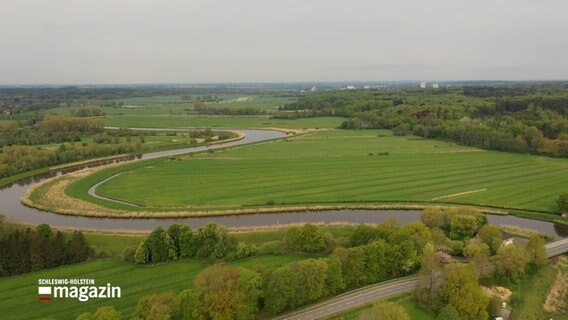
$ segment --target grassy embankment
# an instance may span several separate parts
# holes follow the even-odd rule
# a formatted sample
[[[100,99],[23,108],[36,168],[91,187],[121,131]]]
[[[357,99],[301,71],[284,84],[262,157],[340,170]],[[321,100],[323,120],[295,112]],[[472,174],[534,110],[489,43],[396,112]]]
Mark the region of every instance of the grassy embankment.
[[[125,211],[168,211],[255,210],[266,208],[273,210],[325,206],[329,208],[340,207],[398,206],[412,204],[420,206],[436,204],[467,204],[509,209],[545,212],[538,217],[551,220],[561,218],[544,214],[555,211],[555,197],[568,182],[568,164],[565,160],[537,156],[485,151],[444,142],[413,137],[393,137],[386,131],[338,131],[323,132],[272,142],[234,148],[209,154],[155,160],[151,163],[121,166],[101,171],[72,184],[65,191],[74,197],[95,202],[99,205]],[[121,171],[125,173],[101,185],[97,190],[99,194],[143,205],[142,209],[101,200],[93,200],[85,191],[93,184]]]

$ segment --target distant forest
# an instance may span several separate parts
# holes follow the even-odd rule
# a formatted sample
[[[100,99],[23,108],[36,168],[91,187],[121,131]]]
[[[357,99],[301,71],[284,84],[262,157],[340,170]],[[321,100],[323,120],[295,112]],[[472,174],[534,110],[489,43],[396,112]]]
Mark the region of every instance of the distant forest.
[[[119,86],[115,87],[105,86],[101,87],[93,86],[77,87],[79,86],[59,87],[0,87],[0,112],[7,112],[13,115],[26,112],[43,110],[60,107],[78,107],[86,105],[86,101],[111,101],[102,105],[107,106],[117,104],[110,100],[129,98],[137,98],[170,95],[179,95],[184,101],[193,96],[207,96],[211,97],[221,94],[231,94],[248,95],[261,93],[286,97],[284,96],[296,95],[286,87],[262,88],[239,86],[218,85],[209,87],[205,86],[184,87],[180,86]]]
[[[382,128],[391,129],[397,135],[413,134],[421,137],[447,140],[460,144],[492,150],[538,154],[556,157],[568,157],[568,86],[564,84],[549,85],[486,87],[467,87],[454,89],[358,90],[340,90],[320,92],[307,95],[294,102],[282,107],[274,117],[291,119],[295,118],[325,116],[337,116],[349,118],[340,127],[344,129],[371,129]]]

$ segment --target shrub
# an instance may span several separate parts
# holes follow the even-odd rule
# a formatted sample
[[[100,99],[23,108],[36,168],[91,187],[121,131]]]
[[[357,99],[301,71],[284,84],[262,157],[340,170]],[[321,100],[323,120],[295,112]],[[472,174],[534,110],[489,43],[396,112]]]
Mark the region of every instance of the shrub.
[[[502,315],[501,305],[502,303],[501,298],[493,296],[489,301],[489,303],[487,308],[488,314],[492,317],[490,318],[499,317]]]
[[[282,254],[285,252],[284,247],[282,242],[278,240],[274,241],[266,242],[258,246],[257,252],[259,255],[276,254]]]
[[[113,256],[111,252],[109,250],[103,249],[101,250],[97,250],[95,254],[95,258],[99,259],[108,258]]]
[[[136,262],[135,261],[135,257],[136,249],[135,247],[128,247],[124,249],[121,254],[121,260],[125,262],[132,263]]]
[[[242,258],[253,256],[257,254],[258,254],[258,249],[256,245],[252,244],[247,244],[244,242],[239,242],[237,245],[237,251],[236,253],[237,257]]]
[[[568,212],[568,192],[566,192],[559,194],[559,195],[556,202],[558,211],[562,213]]]

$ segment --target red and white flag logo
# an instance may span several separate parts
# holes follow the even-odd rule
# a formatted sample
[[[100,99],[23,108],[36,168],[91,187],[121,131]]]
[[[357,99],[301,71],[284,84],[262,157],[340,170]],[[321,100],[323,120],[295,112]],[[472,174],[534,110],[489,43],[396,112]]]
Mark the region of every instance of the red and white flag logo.
[[[52,288],[50,287],[44,287],[40,286],[39,288],[38,286],[38,296],[39,294],[38,300],[43,301],[48,301],[52,299]]]

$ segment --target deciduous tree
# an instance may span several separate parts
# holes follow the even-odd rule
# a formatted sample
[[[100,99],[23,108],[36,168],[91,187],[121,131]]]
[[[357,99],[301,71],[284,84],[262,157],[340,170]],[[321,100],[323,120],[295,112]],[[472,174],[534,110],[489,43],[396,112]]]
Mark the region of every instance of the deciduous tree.
[[[379,302],[374,307],[362,311],[359,316],[359,319],[364,320],[378,319],[385,320],[410,320],[410,317],[406,311],[403,307],[397,304],[390,302]]]
[[[449,264],[444,269],[444,277],[445,275],[443,290],[445,296],[448,303],[455,307],[462,319],[467,320],[471,320],[488,319],[487,311],[488,299],[484,294],[479,286],[477,273],[473,267],[469,265]]]
[[[546,251],[544,239],[538,235],[532,235],[525,247],[525,251],[528,263],[536,267],[539,267],[545,265],[548,257]]]
[[[188,289],[179,293],[177,297],[177,301],[178,309],[176,313],[177,318],[187,320],[205,320],[204,312],[203,307],[203,295],[201,291],[194,289]]]
[[[252,318],[257,306],[259,295],[260,280],[252,270],[240,281],[241,270],[237,268],[224,265],[214,265],[205,269],[198,274],[194,281],[195,287],[199,289],[203,294],[203,306],[206,317],[216,320],[245,319]],[[245,282],[250,281],[250,283]]]
[[[496,227],[492,225],[485,225],[479,229],[478,233],[479,239],[490,247],[491,253],[495,253],[501,244],[503,239],[501,231]]]
[[[465,241],[469,239],[474,235],[477,230],[479,226],[476,218],[472,216],[468,215],[456,215],[451,218],[450,227],[450,239],[455,240]]]
[[[520,275],[524,273],[527,262],[527,258],[524,251],[518,244],[514,243],[515,244],[501,246],[497,251],[494,262],[497,274],[503,275],[507,277],[512,280],[516,278]]]
[[[562,213],[568,213],[568,192],[564,192],[560,194],[559,194],[556,201],[558,211]]]
[[[461,319],[459,314],[457,310],[450,304],[448,304],[440,310],[436,318],[436,320],[459,320]]]
[[[162,293],[150,295],[142,297],[139,301],[135,312],[137,319],[144,320],[155,320],[153,319],[165,320],[170,319],[177,311],[177,302],[176,296],[172,291]]]
[[[294,273],[291,267],[287,265],[274,269],[268,279],[265,294],[265,304],[267,311],[272,314],[276,314],[284,310],[291,305],[292,302],[295,298],[295,291],[296,283],[298,279],[294,277]]]

